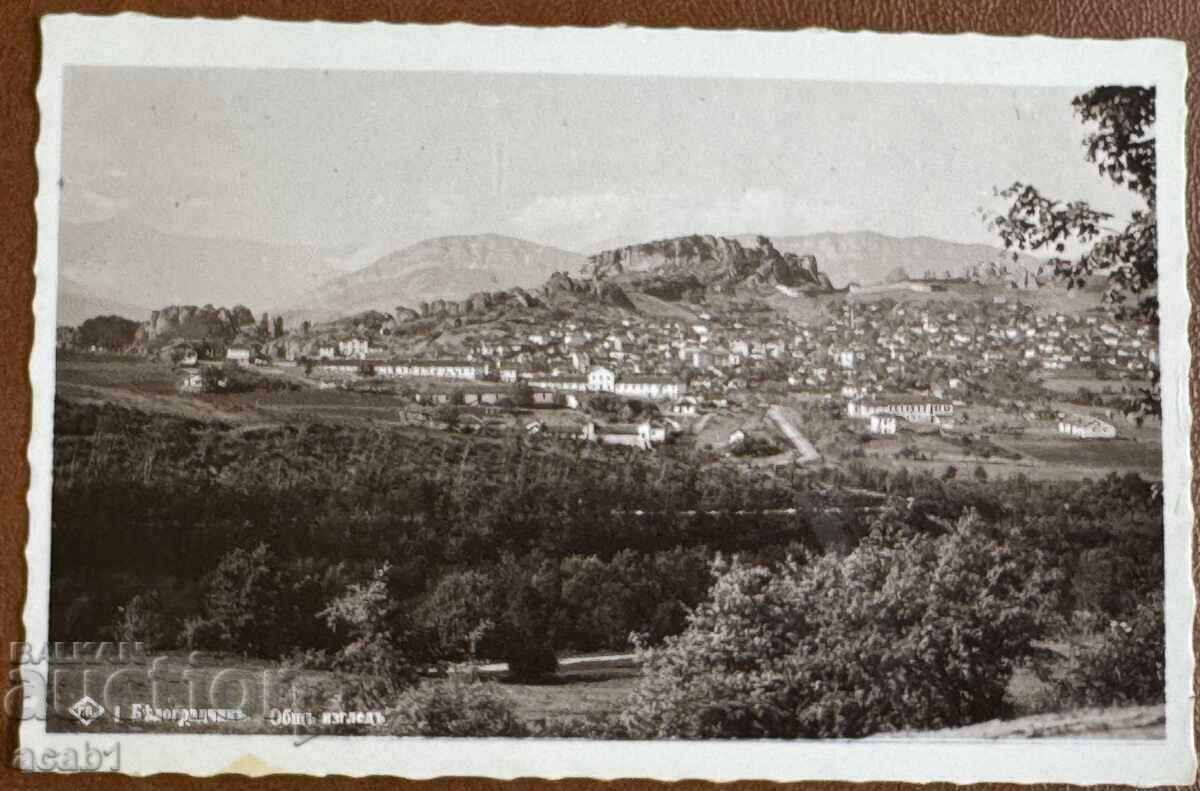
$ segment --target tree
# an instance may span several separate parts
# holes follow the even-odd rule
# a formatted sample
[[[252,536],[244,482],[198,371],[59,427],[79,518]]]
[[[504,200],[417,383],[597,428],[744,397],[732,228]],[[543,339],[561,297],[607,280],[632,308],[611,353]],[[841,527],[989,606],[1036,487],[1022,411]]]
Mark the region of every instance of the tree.
[[[478,645],[494,627],[497,607],[495,600],[495,580],[477,570],[451,571],[440,579],[432,591],[426,596],[417,609],[415,616],[418,626],[426,631],[432,653],[439,658],[458,659],[467,656],[473,658],[477,655]]]
[[[1018,251],[1050,251],[1055,256],[1049,261],[1055,276],[1071,287],[1083,287],[1092,274],[1103,274],[1107,279],[1104,300],[1118,307],[1122,315],[1158,324],[1158,302],[1155,293],[1158,271],[1155,138],[1151,135],[1156,118],[1154,87],[1101,86],[1075,97],[1071,103],[1077,116],[1092,128],[1083,140],[1086,160],[1096,165],[1100,175],[1135,192],[1145,203],[1144,209],[1134,210],[1124,227],[1113,226],[1114,214],[1094,208],[1084,201],[1063,201],[1043,195],[1035,186],[1018,181],[996,194],[1012,202],[1005,213],[997,215],[984,214],[987,221],[1016,259]],[[1127,412],[1161,416],[1158,366],[1153,367],[1151,384],[1127,404]],[[1087,248],[1073,258],[1063,257],[1069,244]]]
[[[134,343],[137,333],[141,326],[138,322],[114,315],[87,318],[79,327],[77,345],[85,350],[94,346],[99,349],[110,351],[123,351]]]
[[[263,312],[258,326],[259,336],[266,338],[270,338],[270,322],[268,313]]]
[[[284,322],[282,316],[276,316],[274,320],[273,338],[278,339],[284,336]]]
[[[1043,636],[1053,613],[1056,575],[1047,570],[1045,557],[1020,543],[1015,533],[988,524],[972,511],[938,537],[917,533],[886,513],[860,545],[846,557],[831,552],[803,563],[791,560],[778,569],[734,563],[714,565],[715,580],[708,599],[692,613],[686,630],[658,648],[638,652],[644,673],[622,715],[622,723],[633,738],[782,738],[855,737],[882,731],[955,727],[1000,716],[1013,669],[1033,652],[1031,642]]]
[[[335,657],[336,668],[356,675],[360,693],[366,701],[375,704],[393,697],[401,690],[414,684],[418,679],[416,667],[403,647],[407,630],[397,627],[400,621],[396,603],[389,593],[387,579],[391,566],[386,560],[367,581],[350,585],[317,615],[331,629],[345,640]]]
[[[221,647],[227,650],[241,651],[254,656],[269,656],[276,647],[271,638],[276,632],[275,627],[279,604],[280,585],[274,571],[278,564],[277,558],[265,543],[260,543],[253,549],[236,548],[224,555],[210,578],[205,603],[205,620]]]
[[[506,599],[498,626],[498,642],[502,657],[508,664],[511,675],[520,679],[538,679],[551,674],[557,669],[557,658],[554,649],[561,598],[561,577],[557,563],[535,552],[522,562],[508,555],[503,561],[497,575],[505,589]]]

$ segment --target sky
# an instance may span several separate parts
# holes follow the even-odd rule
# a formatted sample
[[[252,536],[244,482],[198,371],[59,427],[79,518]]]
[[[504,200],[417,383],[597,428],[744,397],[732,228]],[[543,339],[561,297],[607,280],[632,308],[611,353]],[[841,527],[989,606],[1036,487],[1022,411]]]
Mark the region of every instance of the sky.
[[[74,224],[121,218],[182,235],[239,238],[320,248],[340,270],[360,267],[391,251],[428,238],[451,234],[500,233],[587,254],[609,246],[693,233],[790,235],[824,231],[870,230],[897,236],[925,235],[962,242],[996,242],[976,213],[979,206],[998,206],[992,190],[1023,179],[1062,199],[1086,199],[1121,216],[1138,205],[1136,197],[1102,179],[1083,157],[1084,126],[1072,113],[1069,100],[1084,89],[553,75],[74,67],[67,72],[64,103],[62,221]]]

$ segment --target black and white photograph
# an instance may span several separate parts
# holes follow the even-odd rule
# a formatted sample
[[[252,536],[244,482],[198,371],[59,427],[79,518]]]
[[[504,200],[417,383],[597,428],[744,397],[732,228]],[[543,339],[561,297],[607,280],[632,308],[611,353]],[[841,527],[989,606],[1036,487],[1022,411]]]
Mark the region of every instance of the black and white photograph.
[[[285,738],[295,754],[368,740],[378,750],[465,738],[522,746],[564,739],[671,748],[731,741],[782,750],[798,745],[1055,744],[1089,753],[1167,744],[1173,727],[1191,752],[1190,701],[1173,720],[1169,677],[1191,680],[1188,474],[1186,353],[1181,205],[1180,140],[1180,86],[1088,75],[1050,82],[870,79],[501,68],[354,68],[67,62],[58,74],[54,170],[41,172],[55,266],[39,271],[45,410],[44,525],[45,640],[29,652],[46,663],[45,734],[136,736],[153,745],[203,734]],[[1168,652],[1168,612],[1182,622],[1176,656]],[[1168,509],[1186,520],[1170,534]]]

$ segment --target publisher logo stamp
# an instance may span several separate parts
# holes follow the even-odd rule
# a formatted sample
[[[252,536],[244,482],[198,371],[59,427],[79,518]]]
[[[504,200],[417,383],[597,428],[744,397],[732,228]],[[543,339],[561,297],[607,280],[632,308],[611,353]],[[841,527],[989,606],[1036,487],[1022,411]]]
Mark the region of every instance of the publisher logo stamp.
[[[69,709],[70,713],[86,727],[105,713],[103,706],[90,697],[86,695],[74,703]]]

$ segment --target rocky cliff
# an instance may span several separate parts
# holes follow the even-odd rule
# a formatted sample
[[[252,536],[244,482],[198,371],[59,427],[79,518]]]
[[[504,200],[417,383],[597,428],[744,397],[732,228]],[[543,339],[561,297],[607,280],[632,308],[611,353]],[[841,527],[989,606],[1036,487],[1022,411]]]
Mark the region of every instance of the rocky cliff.
[[[440,299],[419,303],[419,318],[455,317],[484,314],[494,310],[529,309],[569,310],[586,306],[608,306],[633,311],[635,307],[618,284],[587,278],[574,278],[564,272],[554,272],[541,287],[536,289],[514,287],[504,291],[476,292],[461,300]]]
[[[590,257],[584,271],[598,280],[617,278],[653,295],[676,299],[685,298],[697,288],[722,293],[730,293],[740,284],[770,287],[778,285],[801,289],[828,290],[832,288],[828,277],[820,271],[814,256],[779,251],[767,237],[759,236],[752,242],[744,243],[736,239],[706,235],[694,235],[649,242],[606,251]]]
[[[185,305],[172,305],[151,312],[149,320],[142,323],[137,335],[137,343],[159,346],[174,340],[217,341],[230,341],[238,336],[243,328],[252,328],[255,324],[254,316],[247,307],[240,305],[229,308],[224,307]]]

